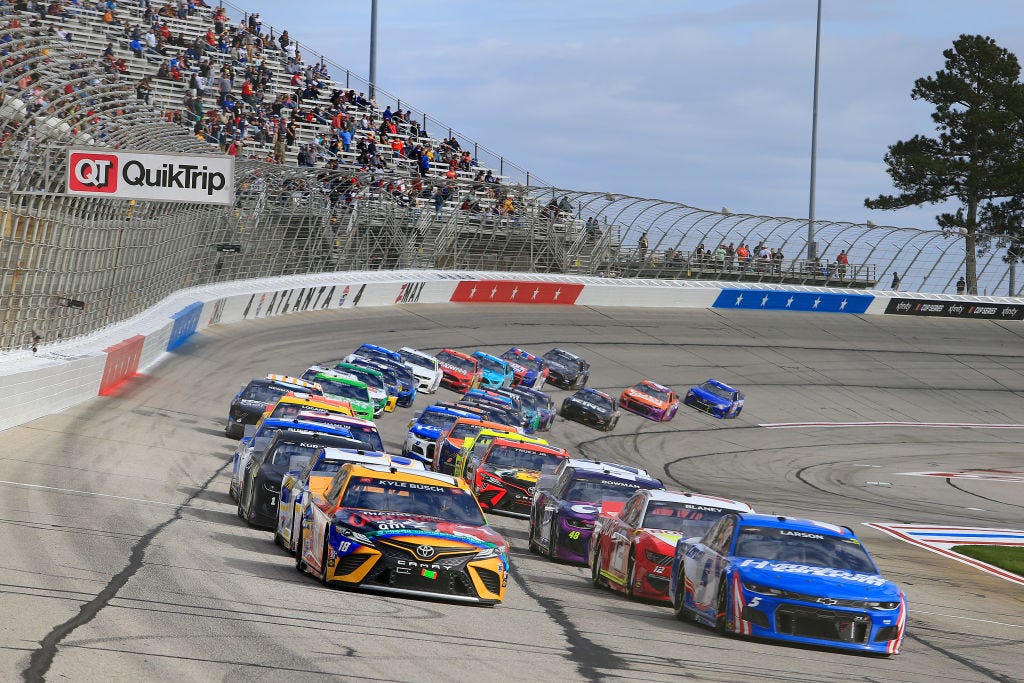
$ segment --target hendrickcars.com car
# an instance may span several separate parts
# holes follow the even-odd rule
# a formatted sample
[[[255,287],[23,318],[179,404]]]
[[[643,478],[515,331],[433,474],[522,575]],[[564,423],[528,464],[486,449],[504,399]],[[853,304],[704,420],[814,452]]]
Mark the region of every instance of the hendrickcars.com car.
[[[408,432],[402,450],[403,455],[416,458],[426,463],[432,463],[434,450],[438,437],[452,425],[458,417],[472,417],[471,413],[465,411],[438,405],[426,406],[409,424]]]
[[[667,602],[672,560],[678,540],[703,535],[716,521],[729,512],[753,512],[752,508],[743,502],[696,493],[658,490],[639,490],[625,502],[604,501],[596,521],[591,542],[590,564],[593,583],[597,586],[606,585],[629,596]]]
[[[715,379],[710,379],[700,384],[690,388],[683,399],[683,403],[721,419],[738,417],[743,409],[744,397],[743,393]]]
[[[546,382],[562,389],[572,390],[585,387],[589,379],[590,371],[590,366],[588,362],[575,354],[559,348],[553,348],[542,356],[549,371]]]
[[[530,512],[529,545],[531,551],[546,554],[549,558],[584,564],[588,561],[591,536],[600,507],[604,501],[625,501],[638,489],[663,489],[662,482],[650,476],[644,470],[613,463],[576,459],[566,459],[561,462],[553,475],[542,475],[537,484]]]
[[[619,405],[622,409],[648,419],[656,421],[670,421],[676,414],[679,404],[679,398],[671,388],[658,384],[650,380],[645,379],[624,390],[619,399]]]
[[[597,429],[605,431],[612,431],[618,423],[620,413],[613,398],[605,393],[593,388],[583,388],[563,400],[559,414],[564,418]]]
[[[570,457],[565,449],[502,437],[489,442],[482,455],[473,454],[468,460],[464,477],[471,484],[483,510],[520,517],[529,517],[537,481],[543,471],[553,471],[561,460]]]
[[[904,636],[907,614],[905,595],[897,585],[881,576],[873,560],[851,529],[821,522],[770,515],[726,514],[701,537],[679,541],[673,559],[669,596],[678,618],[691,618],[726,633],[781,640],[794,644],[813,645],[887,655],[898,654]]]
[[[324,585],[337,584],[399,594],[420,595],[492,605],[502,602],[508,580],[508,542],[488,526],[473,493],[465,482],[439,473],[349,463],[341,468],[324,496],[313,496],[302,521],[302,536],[296,562],[298,570],[316,575]]]
[[[478,361],[470,355],[451,349],[444,349],[436,355],[442,374],[441,386],[463,394],[470,389],[479,387],[482,376]]]
[[[303,512],[312,495],[323,496],[330,486],[333,478],[344,464],[354,462],[423,470],[423,465],[416,460],[372,451],[343,449],[326,447],[319,450],[302,469],[286,471],[280,482],[280,490],[274,541],[292,554],[296,553],[300,532]]]
[[[226,436],[237,439],[242,437],[246,425],[256,424],[266,410],[275,404],[283,396],[291,392],[303,392],[315,396],[323,396],[322,388],[316,383],[284,375],[268,374],[267,376],[253,379],[236,394],[231,401],[225,431]]]

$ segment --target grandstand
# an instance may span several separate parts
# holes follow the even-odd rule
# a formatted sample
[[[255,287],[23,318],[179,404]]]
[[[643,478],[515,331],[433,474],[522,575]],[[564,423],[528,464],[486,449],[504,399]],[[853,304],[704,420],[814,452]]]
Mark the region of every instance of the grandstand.
[[[135,315],[174,291],[211,282],[305,272],[409,268],[506,270],[634,277],[691,278],[871,288],[894,267],[913,277],[922,248],[911,262],[908,233],[891,228],[865,258],[840,271],[826,263],[802,261],[801,221],[706,211],[675,204],[605,194],[558,190],[379,89],[386,102],[367,101],[365,83],[320,55],[300,55],[301,46],[283,46],[280,32],[233,6],[191,8],[187,2],[119,3],[113,12],[97,1],[29,2],[0,3],[0,179],[0,284],[3,298],[0,349],[25,347],[35,336],[47,341],[83,334]],[[236,201],[229,207],[149,201],[119,201],[67,196],[63,183],[68,148],[89,147],[236,155]],[[722,241],[769,245],[791,253],[776,262],[724,260],[701,254],[697,245]],[[828,262],[841,244],[864,241],[871,232],[861,225],[820,223]],[[879,275],[869,256],[877,253],[891,259]],[[650,249],[637,248],[639,233],[650,233]],[[957,272],[955,258],[937,272]],[[937,271],[931,261],[924,283]]]

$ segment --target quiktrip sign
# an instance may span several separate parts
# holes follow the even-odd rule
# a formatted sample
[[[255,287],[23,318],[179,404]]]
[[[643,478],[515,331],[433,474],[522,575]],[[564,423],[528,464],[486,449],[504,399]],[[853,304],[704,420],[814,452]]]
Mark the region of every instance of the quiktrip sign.
[[[194,155],[117,151],[90,149],[74,149],[69,151],[65,177],[68,195],[92,197],[231,205],[234,200],[234,158],[226,155]]]
[[[891,298],[885,310],[886,314],[921,316],[1003,320],[1024,320],[1024,305],[1020,304],[994,303],[985,303],[969,301],[958,301],[923,299]]]

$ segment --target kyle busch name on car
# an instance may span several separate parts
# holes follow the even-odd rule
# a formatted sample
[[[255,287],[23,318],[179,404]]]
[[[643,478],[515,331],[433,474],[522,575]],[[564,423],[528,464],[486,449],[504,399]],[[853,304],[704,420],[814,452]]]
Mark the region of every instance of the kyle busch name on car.
[[[225,156],[197,156],[124,152],[119,151],[102,153],[78,150],[69,153],[66,176],[68,194],[118,198],[229,204],[233,202],[233,158]]]

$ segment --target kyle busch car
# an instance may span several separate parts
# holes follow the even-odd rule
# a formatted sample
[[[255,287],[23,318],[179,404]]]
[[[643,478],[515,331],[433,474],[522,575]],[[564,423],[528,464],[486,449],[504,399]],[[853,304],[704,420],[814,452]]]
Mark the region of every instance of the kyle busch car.
[[[438,405],[434,405],[425,407],[416,418],[409,423],[409,427],[402,451],[403,455],[421,460],[425,463],[432,463],[434,450],[438,438],[460,417],[472,417],[471,413],[465,411]]]
[[[242,475],[237,512],[242,519],[253,526],[271,528],[275,526],[282,477],[288,470],[300,470],[315,454],[326,446],[337,448],[358,449],[364,447],[359,440],[312,429],[297,428],[283,429],[276,431],[267,447],[248,460]]]
[[[607,501],[603,503],[592,535],[590,562],[593,583],[597,586],[607,585],[629,596],[667,602],[672,562],[677,542],[681,539],[703,535],[716,521],[729,512],[754,512],[750,506],[742,502],[693,493],[652,490],[639,490],[625,503]]]
[[[561,460],[569,457],[569,453],[564,449],[506,438],[495,438],[479,459],[475,454],[468,460],[464,477],[471,485],[483,510],[521,517],[529,517],[536,485],[541,472],[547,470],[553,471]]]
[[[261,378],[254,378],[235,395],[230,404],[228,418],[224,435],[236,439],[241,438],[246,425],[256,424],[266,410],[275,404],[281,397],[290,392],[302,392],[317,396],[323,396],[323,390],[318,384],[289,376],[271,374]]]
[[[538,481],[530,512],[529,547],[534,552],[546,554],[549,558],[584,564],[588,562],[591,536],[600,507],[606,501],[624,501],[639,489],[663,489],[662,481],[651,477],[643,470],[616,464],[577,459],[566,459],[561,462],[553,475],[544,475]]]
[[[418,382],[418,390],[427,393],[435,393],[440,385],[443,374],[435,357],[419,350],[407,347],[401,347],[398,352],[406,366],[412,371]]]
[[[473,358],[478,362],[481,369],[481,377],[480,387],[484,389],[493,389],[509,387],[513,384],[514,376],[511,366],[507,361],[479,350],[472,354]]]
[[[849,528],[807,520],[756,514],[730,514],[723,517],[701,537],[679,541],[674,554],[669,596],[678,618],[692,618],[721,632],[886,655],[899,653],[907,617],[905,595],[897,585],[883,578],[864,547]]]
[[[502,602],[508,580],[508,542],[488,526],[474,495],[465,482],[442,474],[368,465],[347,464],[338,472],[324,496],[313,496],[302,519],[302,536],[296,558],[296,569],[316,575],[324,585],[337,584],[399,594],[421,595],[492,605]]]
[[[463,394],[470,389],[480,387],[482,376],[478,361],[470,355],[451,349],[444,349],[436,355],[442,374],[441,386]]]
[[[713,379],[710,379],[701,384],[690,388],[683,399],[684,404],[705,412],[717,418],[733,418],[738,417],[743,407],[744,401],[743,393],[723,383]]]
[[[326,447],[318,450],[303,468],[286,471],[281,480],[274,541],[294,555],[297,549],[303,512],[312,495],[323,496],[337,473],[344,464],[354,462],[423,470],[423,466],[418,461],[373,451],[341,449]]]
[[[530,353],[522,349],[513,347],[499,356],[510,363],[514,374],[514,385],[526,387],[542,387],[547,379],[549,371],[543,358]]]
[[[670,421],[675,415],[679,405],[679,398],[672,389],[645,379],[635,385],[624,390],[619,399],[619,406],[625,410],[654,421]]]
[[[613,398],[607,394],[592,388],[583,388],[563,400],[559,414],[564,418],[604,431],[612,431],[618,423],[620,413]]]
[[[571,390],[585,387],[589,379],[590,367],[589,363],[581,357],[559,348],[553,348],[542,356],[549,371],[547,383],[563,389]]]

